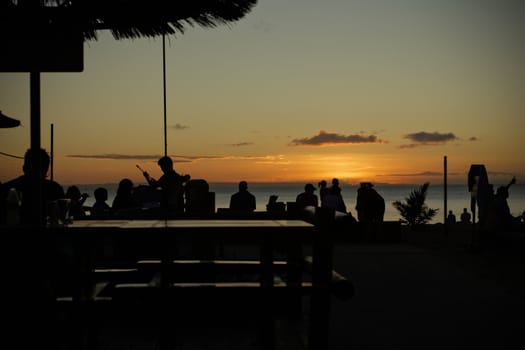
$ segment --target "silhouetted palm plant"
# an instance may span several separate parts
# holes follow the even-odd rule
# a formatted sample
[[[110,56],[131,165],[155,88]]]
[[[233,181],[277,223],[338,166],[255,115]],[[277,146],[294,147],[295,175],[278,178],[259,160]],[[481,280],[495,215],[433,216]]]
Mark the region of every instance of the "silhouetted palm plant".
[[[132,0],[0,0],[0,25],[4,25],[11,31],[32,31],[39,27],[53,25],[79,30],[82,34],[84,39],[97,39],[97,30],[110,30],[116,39],[129,38],[151,37],[167,34],[183,33],[186,26],[199,25],[205,27],[213,27],[241,19],[246,14],[253,8],[257,0]]]
[[[406,204],[399,201],[393,202],[393,206],[398,210],[402,218],[401,222],[408,224],[412,228],[418,225],[424,224],[430,221],[437,213],[439,209],[428,208],[425,203],[427,191],[429,186],[428,181],[418,188],[412,191],[409,196],[405,198]]]

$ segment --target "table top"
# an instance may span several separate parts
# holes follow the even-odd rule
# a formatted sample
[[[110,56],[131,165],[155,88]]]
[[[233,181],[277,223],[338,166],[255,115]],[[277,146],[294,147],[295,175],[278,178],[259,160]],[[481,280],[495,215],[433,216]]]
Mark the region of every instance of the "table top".
[[[301,220],[77,220],[66,227],[75,229],[80,228],[108,228],[131,229],[170,228],[222,228],[258,228],[262,229],[291,228],[298,229],[296,228],[313,229],[314,225]]]

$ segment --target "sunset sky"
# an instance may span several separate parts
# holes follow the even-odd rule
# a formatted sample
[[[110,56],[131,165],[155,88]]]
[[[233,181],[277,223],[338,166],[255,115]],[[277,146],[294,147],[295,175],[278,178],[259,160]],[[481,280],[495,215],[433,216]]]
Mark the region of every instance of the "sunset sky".
[[[214,28],[188,27],[185,33],[167,38],[167,88],[168,154],[174,158],[176,171],[213,182],[316,181],[337,177],[344,182],[418,183],[442,181],[443,157],[447,156],[450,183],[465,183],[470,164],[485,164],[491,181],[504,184],[515,174],[519,183],[525,183],[525,0],[262,0],[239,22]],[[42,73],[41,83],[42,147],[50,149],[50,124],[54,124],[54,179],[64,184],[115,183],[126,176],[137,182],[145,181],[134,165],[138,164],[156,177],[161,175],[155,161],[164,153],[163,124],[162,39],[115,40],[109,32],[99,32],[98,40],[84,43],[84,71],[80,73]],[[0,152],[22,157],[30,142],[29,73],[0,73],[0,111],[23,122],[21,128],[0,129]],[[22,160],[0,155],[0,182],[4,182],[21,174]]]

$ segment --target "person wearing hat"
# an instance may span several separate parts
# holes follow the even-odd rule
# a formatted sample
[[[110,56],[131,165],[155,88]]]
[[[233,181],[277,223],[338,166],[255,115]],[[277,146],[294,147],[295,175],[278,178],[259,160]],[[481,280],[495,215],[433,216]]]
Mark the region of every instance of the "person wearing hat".
[[[316,194],[313,192],[316,190],[314,186],[310,183],[307,183],[304,187],[304,192],[300,193],[296,198],[296,203],[298,208],[301,209],[305,207],[310,206],[318,207],[318,198]]]

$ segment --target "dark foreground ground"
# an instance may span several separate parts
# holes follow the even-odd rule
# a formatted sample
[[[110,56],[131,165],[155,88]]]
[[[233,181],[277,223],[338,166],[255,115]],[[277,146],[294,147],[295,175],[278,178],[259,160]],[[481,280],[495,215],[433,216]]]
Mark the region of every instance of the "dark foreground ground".
[[[403,243],[388,245],[350,245],[337,247],[335,267],[351,277],[356,286],[356,295],[348,302],[333,301],[332,335],[329,349],[516,349],[525,349],[525,234],[511,234],[471,247],[471,230],[458,227],[450,231],[446,239],[441,226],[427,227],[426,232],[403,232]]]
[[[404,230],[401,243],[355,243],[338,245],[335,249],[334,269],[352,280],[355,285],[355,295],[349,301],[340,301],[334,297],[332,303],[331,338],[326,350],[370,349],[525,349],[525,233],[507,235],[472,246],[470,229],[458,227],[450,230],[445,238],[442,226],[428,226],[422,231],[412,232]],[[178,338],[169,349],[261,349],[248,322],[239,328],[216,324],[217,327],[178,329]],[[159,349],[159,339],[157,330],[148,326],[146,319],[143,327],[109,327],[101,332],[97,349]],[[280,339],[279,349],[301,349],[296,340],[286,342],[286,331]],[[302,326],[293,325],[296,330],[307,325],[307,319]]]

